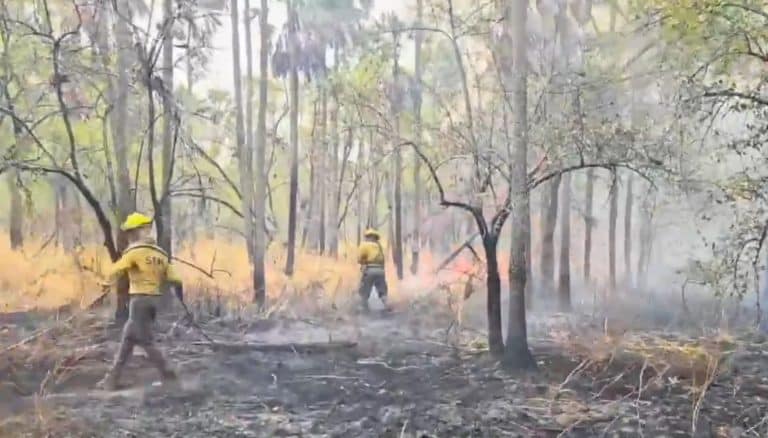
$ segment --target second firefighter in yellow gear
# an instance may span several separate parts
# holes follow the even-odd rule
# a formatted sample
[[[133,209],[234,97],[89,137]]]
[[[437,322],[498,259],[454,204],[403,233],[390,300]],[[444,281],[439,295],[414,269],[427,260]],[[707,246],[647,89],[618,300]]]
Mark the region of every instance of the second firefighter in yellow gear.
[[[162,286],[166,283],[172,283],[176,288],[177,295],[181,298],[183,293],[181,280],[174,270],[169,257],[155,242],[150,236],[152,219],[139,213],[132,213],[120,227],[127,233],[130,243],[123,253],[120,259],[113,264],[109,272],[111,285],[122,274],[127,274],[130,285],[129,317],[124,327],[119,349],[115,356],[112,367],[100,384],[106,389],[116,389],[124,367],[130,358],[136,345],[145,350],[149,359],[159,371],[164,382],[176,380],[176,374],[168,366],[161,352],[154,344],[152,329],[161,300]]]
[[[364,234],[364,239],[361,243],[358,249],[358,263],[360,264],[362,273],[360,282],[359,293],[363,310],[368,311],[368,303],[371,291],[375,287],[379,297],[386,309],[389,309],[387,303],[387,296],[388,290],[385,273],[385,254],[380,239],[380,234],[375,229],[367,229]]]

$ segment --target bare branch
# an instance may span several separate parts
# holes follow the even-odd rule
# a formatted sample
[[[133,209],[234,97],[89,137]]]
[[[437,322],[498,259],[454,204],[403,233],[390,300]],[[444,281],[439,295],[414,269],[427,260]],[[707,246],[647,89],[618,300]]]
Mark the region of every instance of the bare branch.
[[[722,97],[735,98],[739,99],[748,100],[763,106],[768,106],[768,99],[758,96],[754,94],[749,94],[733,90],[721,90],[717,91],[713,91],[705,92],[703,96],[706,97]]]

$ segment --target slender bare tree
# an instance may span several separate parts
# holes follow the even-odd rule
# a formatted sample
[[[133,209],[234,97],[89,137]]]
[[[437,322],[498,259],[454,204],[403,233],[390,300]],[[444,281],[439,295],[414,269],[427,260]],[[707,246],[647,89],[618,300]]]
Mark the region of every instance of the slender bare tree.
[[[259,307],[263,307],[266,303],[265,255],[266,249],[265,217],[267,185],[266,165],[266,144],[267,140],[266,123],[266,118],[268,99],[270,32],[270,28],[268,20],[268,0],[261,0],[261,7],[259,12],[260,46],[259,58],[260,62],[259,76],[259,106],[257,124],[255,166],[255,181],[256,189],[254,197],[254,220],[256,224],[256,229],[254,243],[254,268],[253,275],[254,301]]]
[[[508,365],[521,368],[536,367],[528,346],[527,337],[525,296],[527,278],[526,260],[529,256],[527,243],[530,235],[530,192],[528,188],[527,164],[528,158],[528,108],[527,93],[528,71],[527,63],[528,57],[527,43],[528,39],[526,28],[528,5],[528,0],[506,0],[501,3],[503,8],[502,12],[504,26],[509,26],[513,45],[512,68],[508,75],[511,87],[512,103],[517,110],[512,114],[512,140],[511,149],[513,154],[509,171],[511,179],[510,183],[511,227],[512,232],[511,239],[509,274],[509,294],[507,326],[507,335],[504,358]]]

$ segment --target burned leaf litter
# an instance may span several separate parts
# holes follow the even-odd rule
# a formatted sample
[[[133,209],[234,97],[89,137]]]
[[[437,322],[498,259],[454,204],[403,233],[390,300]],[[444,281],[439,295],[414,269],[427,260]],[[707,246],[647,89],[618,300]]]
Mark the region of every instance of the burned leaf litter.
[[[434,336],[414,337],[407,312],[385,318],[341,317],[328,322],[269,324],[244,335],[232,324],[218,323],[205,325],[215,339],[229,339],[232,348],[212,349],[198,342],[194,331],[187,328],[168,335],[163,341],[183,377],[182,388],[174,390],[150,385],[156,377],[139,354],[126,371],[127,388],[111,393],[93,390],[116,346],[97,317],[67,323],[8,353],[2,361],[2,436],[137,436],[147,437],[268,436],[394,437],[407,436],[528,437],[719,436],[765,436],[767,425],[768,372],[763,365],[768,345],[746,339],[710,340],[645,332],[641,335],[625,334],[621,340],[606,340],[602,333],[580,332],[579,341],[561,335],[567,327],[534,333],[533,345],[540,366],[536,373],[510,373],[490,357],[471,348],[473,331],[465,331],[461,344],[445,344],[435,323]],[[3,330],[3,344],[15,329],[12,325]],[[332,347],[320,347],[332,331]],[[236,347],[238,338],[247,338],[243,348]]]

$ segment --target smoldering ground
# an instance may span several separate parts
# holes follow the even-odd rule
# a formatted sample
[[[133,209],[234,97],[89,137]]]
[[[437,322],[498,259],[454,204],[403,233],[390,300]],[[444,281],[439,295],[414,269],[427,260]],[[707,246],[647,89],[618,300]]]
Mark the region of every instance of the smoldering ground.
[[[93,390],[117,347],[118,331],[106,325],[106,315],[82,314],[58,323],[29,316],[24,323],[3,322],[2,345],[18,345],[2,353],[2,428],[2,436],[336,436],[341,437],[420,436],[692,436],[736,436],[768,433],[763,400],[768,394],[768,375],[762,365],[768,353],[768,343],[750,334],[718,335],[712,330],[651,329],[640,305],[634,306],[636,317],[627,317],[628,306],[602,306],[594,316],[576,298],[578,313],[571,315],[534,312],[529,322],[531,345],[539,366],[537,372],[509,373],[487,353],[482,315],[484,295],[480,290],[463,300],[468,287],[456,280],[450,286],[438,282],[429,292],[403,294],[391,315],[355,313],[352,293],[336,300],[333,306],[299,296],[266,320],[231,309],[215,319],[200,309],[199,322],[208,334],[229,348],[210,349],[195,329],[166,315],[160,322],[161,343],[183,377],[181,388],[173,390],[150,386],[157,377],[142,354],[135,356],[126,373],[127,388],[113,393]],[[296,346],[261,351],[261,345]],[[328,346],[305,349],[306,344]],[[38,337],[22,342],[35,332]]]

